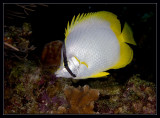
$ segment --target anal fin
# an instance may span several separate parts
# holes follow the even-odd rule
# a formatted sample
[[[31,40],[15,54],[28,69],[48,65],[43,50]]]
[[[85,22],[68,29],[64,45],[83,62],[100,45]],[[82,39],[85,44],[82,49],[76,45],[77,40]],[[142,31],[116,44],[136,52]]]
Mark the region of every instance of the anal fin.
[[[109,75],[109,73],[107,72],[101,72],[97,74],[95,74],[90,76],[89,78],[96,78],[103,77]]]

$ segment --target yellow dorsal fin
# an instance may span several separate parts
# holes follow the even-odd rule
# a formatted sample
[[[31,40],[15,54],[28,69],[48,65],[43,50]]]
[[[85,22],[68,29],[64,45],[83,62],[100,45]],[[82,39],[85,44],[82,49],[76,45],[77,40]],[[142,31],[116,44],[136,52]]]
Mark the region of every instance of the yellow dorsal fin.
[[[109,75],[109,73],[107,72],[101,72],[97,74],[95,74],[90,76],[89,78],[96,78],[103,77]]]
[[[116,15],[110,12],[104,11],[98,11],[100,12],[90,13],[85,13],[87,14],[82,13],[81,16],[79,13],[78,15],[75,19],[75,15],[73,18],[70,25],[69,26],[69,22],[68,21],[67,28],[66,30],[65,28],[65,42],[66,40],[68,35],[76,25],[84,21],[85,20],[86,20],[92,17],[93,18],[95,17],[96,18],[107,21],[108,22],[110,22],[111,28],[115,33],[118,37],[119,36],[121,32],[121,25],[119,20],[118,20]]]
[[[68,21],[67,28],[66,30],[65,28],[65,40],[66,42],[66,38],[71,31],[76,25],[84,20],[90,16],[91,16],[92,13],[88,13],[86,14],[82,13],[81,16],[79,13],[78,15],[75,19],[75,15],[74,18],[73,16],[70,26]]]
[[[119,36],[121,33],[121,26],[120,22],[117,18],[117,15],[114,14],[110,12],[105,11],[101,11],[96,13],[95,12],[95,16],[98,18],[104,19],[105,20],[109,22],[110,24],[110,26],[113,31],[116,35],[117,36]]]

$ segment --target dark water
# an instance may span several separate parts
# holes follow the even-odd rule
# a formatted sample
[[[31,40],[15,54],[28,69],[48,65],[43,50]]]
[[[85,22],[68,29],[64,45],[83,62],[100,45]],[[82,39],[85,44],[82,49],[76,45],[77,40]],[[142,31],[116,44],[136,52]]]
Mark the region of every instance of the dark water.
[[[33,34],[33,39],[31,43],[37,47],[34,53],[40,56],[43,48],[45,44],[55,40],[64,40],[64,32],[67,25],[68,21],[71,21],[72,17],[81,13],[93,12],[100,11],[109,11],[115,13],[120,18],[122,22],[122,27],[125,20],[131,26],[137,46],[131,46],[134,51],[134,57],[132,63],[126,67],[121,69],[113,70],[108,71],[114,75],[120,83],[125,81],[134,74],[140,74],[142,79],[154,82],[156,81],[156,4],[49,4],[48,7],[39,6],[35,8],[32,8],[36,11],[28,11],[29,15],[25,15],[26,19],[15,17],[12,20],[7,18],[8,10],[24,12],[22,8],[18,7],[15,5],[10,5],[4,4],[5,15],[4,20],[5,25],[9,25],[21,26],[25,22],[31,23]]]

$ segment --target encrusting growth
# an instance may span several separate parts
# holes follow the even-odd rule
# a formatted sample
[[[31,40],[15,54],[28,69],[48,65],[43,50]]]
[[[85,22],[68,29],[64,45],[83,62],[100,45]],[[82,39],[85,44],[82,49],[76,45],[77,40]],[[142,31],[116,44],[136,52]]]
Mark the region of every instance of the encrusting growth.
[[[98,100],[99,96],[99,91],[95,89],[90,89],[88,85],[85,85],[83,88],[79,86],[78,88],[74,88],[73,86],[68,86],[70,87],[65,88],[64,92],[67,100],[69,104],[69,106],[68,113],[77,114],[95,114],[94,109],[93,111],[94,105],[94,101]]]

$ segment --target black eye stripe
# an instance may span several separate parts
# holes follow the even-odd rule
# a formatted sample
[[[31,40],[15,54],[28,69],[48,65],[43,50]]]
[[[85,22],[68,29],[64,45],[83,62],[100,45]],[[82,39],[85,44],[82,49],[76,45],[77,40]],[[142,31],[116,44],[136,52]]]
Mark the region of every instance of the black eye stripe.
[[[64,66],[68,72],[69,72],[72,77],[76,77],[76,75],[72,73],[72,72],[68,66],[68,62],[67,64],[68,60],[67,62],[66,50],[65,45],[64,43],[62,49],[63,47],[63,58]]]

